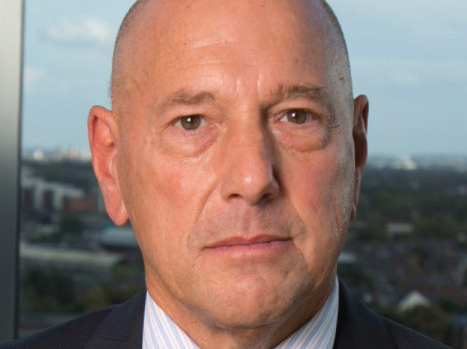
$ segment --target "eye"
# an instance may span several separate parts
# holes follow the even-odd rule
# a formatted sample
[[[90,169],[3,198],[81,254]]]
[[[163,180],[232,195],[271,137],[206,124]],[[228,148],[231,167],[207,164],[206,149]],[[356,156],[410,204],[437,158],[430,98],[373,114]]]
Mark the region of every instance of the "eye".
[[[284,116],[286,120],[283,121],[285,121],[296,124],[303,124],[308,121],[312,120],[315,118],[314,114],[304,109],[292,109],[287,111]]]
[[[176,121],[175,126],[180,127],[187,131],[194,131],[196,130],[205,124],[205,122],[204,118],[200,115],[190,115],[182,117],[181,117]]]

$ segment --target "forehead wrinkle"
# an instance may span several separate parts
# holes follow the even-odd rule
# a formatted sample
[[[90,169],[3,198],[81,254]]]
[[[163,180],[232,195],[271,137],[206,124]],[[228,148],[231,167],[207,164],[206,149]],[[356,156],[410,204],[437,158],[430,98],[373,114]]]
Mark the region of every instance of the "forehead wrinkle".
[[[191,44],[190,45],[191,48],[203,48],[216,47],[221,46],[227,44],[231,44],[237,42],[236,40],[230,39],[226,39],[221,41],[221,42],[214,40],[206,38],[201,40],[196,41]]]
[[[301,84],[299,85],[289,85],[281,84],[275,89],[271,89],[271,95],[279,99],[287,99],[294,98],[305,97],[309,99],[317,99],[322,98],[324,92],[324,88],[320,86],[308,85]]]
[[[160,107],[161,111],[165,111],[171,107],[178,105],[198,105],[202,104],[206,102],[216,102],[216,95],[212,92],[206,91],[196,92],[189,91],[185,89],[181,89],[166,97],[162,102]]]
[[[134,37],[136,24],[145,12],[151,12],[150,10],[142,12],[142,9],[147,7],[149,4],[156,5],[159,1],[138,0],[135,4],[136,11],[132,11],[132,15],[124,21],[125,25],[122,22],[123,31],[120,27],[119,37],[120,44],[116,45],[114,55],[115,65],[112,74],[113,92],[118,92],[115,90],[119,90],[118,97],[112,93],[112,103],[117,99],[127,100],[126,93],[124,90],[129,90],[127,85],[130,85],[138,91],[141,89],[142,81],[135,81],[137,80],[134,74],[130,74],[131,68],[123,69],[122,65],[127,65],[128,61],[126,58],[130,58],[130,61],[134,61],[136,57],[132,55],[128,56],[133,49],[126,44],[132,44],[130,43],[137,40],[130,40],[129,36]],[[343,57],[338,58],[335,56],[341,56],[343,52],[346,53],[346,49],[345,40],[342,36],[342,32],[338,22],[329,6],[325,0],[305,0],[305,2],[312,3],[317,3],[321,19],[322,24],[326,23],[331,25],[330,26],[326,25],[324,27],[326,35],[326,52],[331,55],[334,64],[342,58],[348,65],[348,60]],[[227,41],[221,42],[212,42],[209,38],[192,43],[192,48],[207,48],[225,44],[232,43]],[[338,78],[341,84],[348,85],[350,84],[350,96],[352,95],[351,86],[350,71],[344,72],[341,70]],[[177,6],[169,10],[166,17],[173,16],[176,11],[176,8],[181,9]],[[146,29],[141,32],[142,28],[139,24],[138,36],[145,33],[148,33]],[[157,23],[165,22],[164,17],[157,17]],[[147,73],[140,76],[144,81],[148,79]],[[243,63],[238,63],[238,65],[246,66],[249,64]],[[216,64],[216,59],[209,63]],[[132,82],[127,81],[132,76]],[[164,41],[164,37],[160,37],[158,38]],[[120,59],[116,59],[116,56],[120,56]],[[126,59],[121,59],[123,55]],[[157,43],[160,47],[161,42]],[[160,12],[159,9],[154,12]],[[140,37],[138,41],[142,41]],[[120,49],[116,48],[120,45]],[[138,68],[142,68],[141,64]],[[158,24],[159,30],[161,29]],[[124,62],[126,64],[120,64]],[[132,56],[135,58],[131,59]]]

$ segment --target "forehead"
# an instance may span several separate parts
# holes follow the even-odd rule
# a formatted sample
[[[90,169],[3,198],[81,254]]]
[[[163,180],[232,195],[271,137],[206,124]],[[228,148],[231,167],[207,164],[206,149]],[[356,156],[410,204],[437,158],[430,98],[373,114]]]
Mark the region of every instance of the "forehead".
[[[209,0],[187,1],[183,0],[173,1],[150,1],[140,14],[127,40],[127,69],[134,86],[140,87],[185,85],[202,84],[210,78],[213,83],[217,80],[225,80],[225,74],[247,76],[268,86],[268,79],[291,80],[279,83],[300,83],[299,79],[312,78],[316,81],[304,81],[321,86],[326,77],[328,49],[327,39],[330,24],[325,19],[322,8],[315,1],[287,0],[241,0],[231,1]],[[231,81],[235,85],[239,81]]]
[[[257,45],[259,40],[263,44],[280,44],[282,40],[291,34],[295,34],[294,44],[299,42],[303,44],[313,39],[324,36],[324,27],[322,21],[322,8],[312,1],[298,0],[240,0],[202,0],[192,1],[181,0],[177,1],[153,1],[140,19],[141,29],[149,35],[148,40],[156,39],[155,43],[173,46],[199,47],[239,40],[249,42]],[[151,26],[153,30],[148,30]]]

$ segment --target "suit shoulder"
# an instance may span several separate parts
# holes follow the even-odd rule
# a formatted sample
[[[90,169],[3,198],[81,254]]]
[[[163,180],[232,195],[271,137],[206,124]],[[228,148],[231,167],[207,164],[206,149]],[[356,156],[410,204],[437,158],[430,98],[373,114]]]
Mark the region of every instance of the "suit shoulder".
[[[126,302],[83,315],[66,323],[52,327],[26,338],[1,344],[0,349],[67,349],[102,348],[102,346],[94,343],[101,343],[106,340],[114,344],[114,340],[118,337],[125,341],[135,342],[139,348],[142,338],[142,331],[145,299],[146,291],[142,290],[126,301]]]
[[[373,348],[396,349],[449,349],[449,347],[393,321],[385,318],[375,313],[349,292],[342,281],[339,281],[340,291],[338,320],[334,349],[355,348]]]
[[[396,344],[398,349],[452,349],[452,348],[422,334],[400,324],[388,319],[382,318],[385,324],[394,340]]]
[[[0,345],[0,349],[67,349],[82,348],[86,343],[94,332],[96,328],[112,311],[113,307],[109,307],[104,309],[89,313],[67,322],[44,330],[25,338],[8,342]]]

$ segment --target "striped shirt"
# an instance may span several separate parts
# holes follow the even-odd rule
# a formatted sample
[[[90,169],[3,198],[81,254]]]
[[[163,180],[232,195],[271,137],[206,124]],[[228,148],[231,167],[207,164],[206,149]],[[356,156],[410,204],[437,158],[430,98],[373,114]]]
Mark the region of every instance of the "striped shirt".
[[[332,349],[334,342],[336,332],[338,308],[338,282],[336,278],[333,290],[324,305],[315,315],[315,316],[290,336],[276,346],[275,349]],[[175,324],[171,319],[152,299],[148,292],[146,298],[144,318],[143,337],[143,349],[200,349],[184,331]]]

